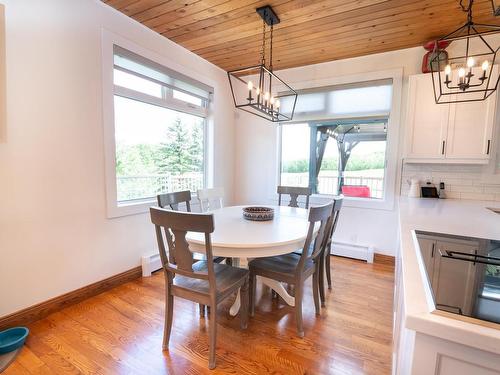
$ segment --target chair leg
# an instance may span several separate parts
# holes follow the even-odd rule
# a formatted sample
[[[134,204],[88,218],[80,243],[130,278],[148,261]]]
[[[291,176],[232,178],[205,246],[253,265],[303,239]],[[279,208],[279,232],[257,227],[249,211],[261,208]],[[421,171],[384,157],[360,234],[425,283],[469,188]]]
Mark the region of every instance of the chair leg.
[[[302,314],[302,309],[303,289],[304,283],[302,279],[300,282],[296,283],[295,288],[295,312],[297,331],[297,335],[300,337],[304,337],[303,325]]]
[[[320,313],[319,291],[319,282],[318,278],[320,271],[319,263],[318,265],[317,263],[315,272],[313,274],[312,286],[313,290],[313,296],[315,308],[316,315],[319,315]]]
[[[171,331],[173,316],[173,306],[174,300],[173,295],[170,294],[168,286],[167,287],[165,303],[165,321],[164,325],[163,346],[163,350],[167,350],[169,342]]]
[[[199,310],[200,318],[203,318],[205,315],[205,305],[201,304],[199,304]]]
[[[331,253],[330,251],[327,255],[326,253],[326,274],[328,286],[328,289],[332,290],[331,275],[330,260],[331,256],[330,253]]]
[[[212,314],[210,314],[209,321],[209,369],[214,369],[216,365],[216,323],[217,325],[216,316],[217,316],[216,311],[216,305],[213,305],[214,310]],[[208,306],[206,307],[212,307],[212,305]]]
[[[256,288],[256,275],[251,273],[250,275],[249,284],[250,284],[249,288],[249,292],[250,296],[249,295],[250,309],[250,315],[252,318],[255,314],[255,308]]]
[[[240,325],[241,329],[246,329],[248,325],[248,312],[249,290],[249,281],[247,278],[245,282],[243,285],[240,289],[240,299],[241,303],[240,308]]]
[[[325,295],[325,290],[324,286],[325,282],[325,274],[326,262],[325,258],[322,254],[320,257],[320,261],[318,269],[319,274],[318,275],[318,285],[321,304],[322,308],[326,306],[325,300],[326,302]]]

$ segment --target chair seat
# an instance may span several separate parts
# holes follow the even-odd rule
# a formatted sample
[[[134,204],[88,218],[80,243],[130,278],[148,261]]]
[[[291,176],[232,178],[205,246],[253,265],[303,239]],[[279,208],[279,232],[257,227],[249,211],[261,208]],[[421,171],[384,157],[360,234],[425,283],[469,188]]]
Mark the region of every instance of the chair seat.
[[[244,282],[249,273],[249,271],[245,269],[234,267],[224,264],[213,263],[216,282],[217,299],[223,298],[241,286]],[[204,295],[209,295],[209,281],[182,276],[178,274],[173,278],[173,291],[177,288],[192,291]],[[193,270],[199,272],[208,272],[206,261],[198,261],[193,264]]]
[[[256,274],[286,282],[293,283],[297,266],[300,260],[300,255],[293,253],[289,254],[270,257],[258,258],[249,262],[249,269]],[[314,262],[311,260],[307,260],[304,269],[304,274],[309,275],[313,273],[314,269]]]

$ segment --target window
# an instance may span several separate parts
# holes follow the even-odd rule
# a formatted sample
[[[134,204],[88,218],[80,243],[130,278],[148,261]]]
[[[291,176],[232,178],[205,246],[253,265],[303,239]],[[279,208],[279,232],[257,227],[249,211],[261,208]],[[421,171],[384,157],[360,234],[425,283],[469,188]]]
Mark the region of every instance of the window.
[[[114,87],[114,120],[116,199],[118,205],[129,204],[135,201],[150,200],[160,193],[183,190],[195,191],[205,186],[206,177],[205,144],[206,122],[211,89],[203,84],[192,80],[122,48],[115,46],[113,79]]]
[[[298,108],[304,108],[299,118],[308,120],[300,123],[281,125],[281,167],[280,184],[292,186],[310,186],[314,193],[332,195],[341,194],[350,197],[379,200],[384,199],[385,191],[387,133],[392,97],[392,82],[382,81],[375,85],[363,84],[330,88],[305,94],[302,98],[305,103],[310,102],[312,97],[324,104],[323,109],[318,105],[308,107],[300,103],[301,97],[299,92]]]

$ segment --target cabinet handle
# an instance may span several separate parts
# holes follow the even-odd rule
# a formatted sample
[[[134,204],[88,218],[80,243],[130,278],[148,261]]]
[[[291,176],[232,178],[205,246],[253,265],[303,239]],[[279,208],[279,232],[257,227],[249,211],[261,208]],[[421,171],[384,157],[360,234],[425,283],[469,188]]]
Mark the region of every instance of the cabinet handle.
[[[445,153],[445,142],[443,139],[442,144],[442,155],[446,154]]]
[[[490,151],[491,140],[487,140],[487,148],[486,155],[489,155]]]
[[[431,257],[433,258],[435,253],[435,243],[432,243]]]

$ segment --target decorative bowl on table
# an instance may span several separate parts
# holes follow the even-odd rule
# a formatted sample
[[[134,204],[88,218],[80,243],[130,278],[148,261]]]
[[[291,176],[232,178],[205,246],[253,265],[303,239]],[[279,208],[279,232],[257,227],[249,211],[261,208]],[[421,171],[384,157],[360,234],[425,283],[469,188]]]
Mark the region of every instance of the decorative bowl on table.
[[[247,207],[243,208],[243,216],[246,220],[257,221],[266,221],[273,220],[274,216],[274,210],[273,208],[257,206],[249,206],[251,207]]]

